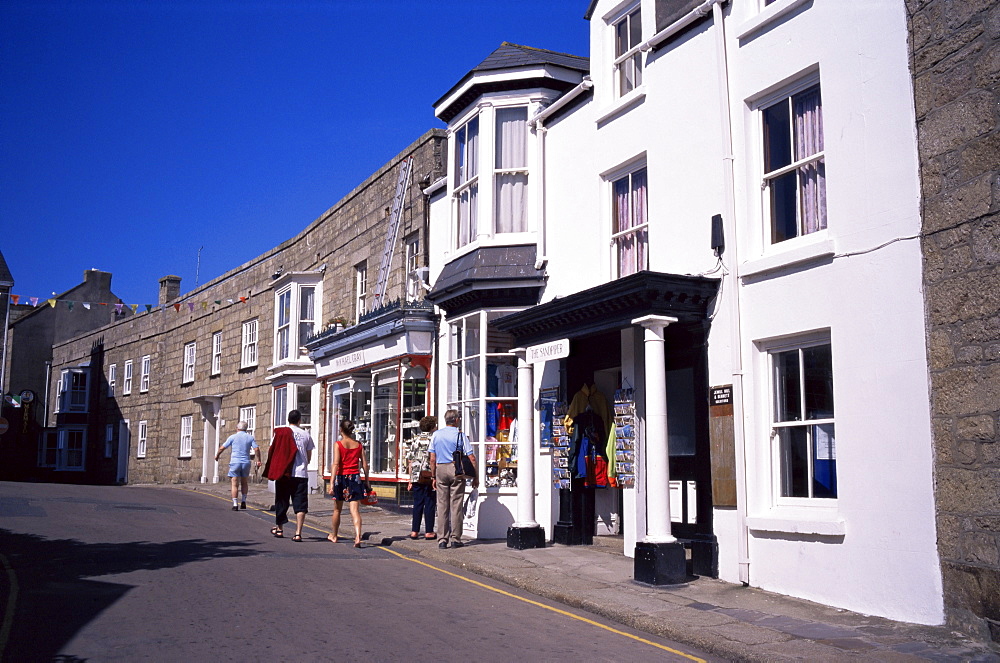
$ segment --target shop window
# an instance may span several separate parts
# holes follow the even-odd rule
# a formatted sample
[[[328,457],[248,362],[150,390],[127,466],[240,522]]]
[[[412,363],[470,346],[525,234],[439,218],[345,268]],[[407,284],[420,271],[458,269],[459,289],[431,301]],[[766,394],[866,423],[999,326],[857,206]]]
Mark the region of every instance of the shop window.
[[[516,360],[509,352],[513,346],[513,337],[492,327],[493,321],[514,311],[479,311],[449,323],[448,408],[461,412],[465,432],[476,447],[477,455],[482,459],[486,486],[516,486],[517,449],[516,440],[517,403]]]
[[[832,350],[828,339],[768,349],[773,401],[771,438],[777,463],[778,479],[778,495],[782,498],[837,498],[837,484]]]
[[[333,385],[330,392],[332,401],[330,424],[328,435],[330,443],[326,445],[323,472],[328,473],[332,467],[334,440],[339,439],[339,427],[341,422],[348,419],[355,422],[354,438],[363,445],[366,453],[370,454],[371,412],[372,403],[370,378],[366,377],[362,379],[351,378]]]
[[[760,109],[763,139],[763,181],[764,203],[770,223],[770,242],[774,244],[825,229],[827,224],[824,141],[820,85],[816,84],[788,95]]]

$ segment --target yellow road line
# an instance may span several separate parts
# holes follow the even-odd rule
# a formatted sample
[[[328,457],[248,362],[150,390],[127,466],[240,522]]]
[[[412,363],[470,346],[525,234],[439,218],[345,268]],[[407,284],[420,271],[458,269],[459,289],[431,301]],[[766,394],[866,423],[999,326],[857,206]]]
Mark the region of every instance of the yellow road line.
[[[572,613],[537,602],[475,580],[463,576],[403,554],[384,546],[373,546],[407,561],[417,564],[487,590],[536,606],[555,613],[605,630],[659,649],[664,650],[698,663],[706,663],[705,660],[686,653],[628,633]],[[321,533],[331,534],[332,532],[306,523],[304,526]],[[192,491],[216,497],[223,500],[228,499],[200,491]],[[262,510],[254,508],[256,510],[267,513]]]
[[[9,581],[10,589],[2,623],[0,626],[0,660],[3,660],[5,651],[9,636],[12,627],[18,591],[18,585],[16,575],[6,556],[0,553],[0,561],[6,571]]]

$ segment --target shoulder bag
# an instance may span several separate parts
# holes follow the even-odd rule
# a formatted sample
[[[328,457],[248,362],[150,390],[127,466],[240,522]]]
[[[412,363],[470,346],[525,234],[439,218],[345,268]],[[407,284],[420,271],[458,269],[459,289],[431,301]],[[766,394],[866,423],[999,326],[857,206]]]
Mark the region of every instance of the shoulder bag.
[[[476,476],[476,469],[471,459],[463,451],[463,446],[462,442],[466,437],[464,433],[460,433],[453,457],[455,465],[455,472],[456,478],[470,478],[474,479]]]

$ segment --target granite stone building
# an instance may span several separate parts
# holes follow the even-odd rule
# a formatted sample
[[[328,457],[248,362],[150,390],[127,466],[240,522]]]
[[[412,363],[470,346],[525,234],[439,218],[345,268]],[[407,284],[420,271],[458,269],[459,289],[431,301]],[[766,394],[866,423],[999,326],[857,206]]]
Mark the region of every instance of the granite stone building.
[[[52,375],[48,397],[55,405],[47,423],[52,432],[42,437],[43,454],[51,443],[75,449],[74,468],[83,472],[96,461],[113,463],[117,472],[107,480],[134,483],[214,482],[227,471],[213,460],[217,446],[236,430],[236,421],[245,420],[265,450],[274,425],[284,425],[289,410],[298,409],[320,448],[310,468],[313,487],[318,486],[326,434],[321,424],[322,391],[304,346],[312,336],[327,328],[351,327],[372,310],[372,294],[366,283],[370,273],[374,282],[397,189],[400,167],[412,158],[411,180],[399,202],[399,240],[393,244],[386,295],[380,305],[403,296],[408,268],[425,263],[426,219],[423,185],[440,177],[442,132],[431,129],[290,240],[190,292],[182,292],[178,276],[162,277],[158,306],[100,328],[60,340],[52,345]]]
[[[983,638],[1000,642],[1000,443],[997,436],[1000,411],[1000,114],[1000,4],[990,0],[959,2],[907,0],[922,193],[922,238],[933,430],[935,447],[937,522],[946,615],[949,622]]]

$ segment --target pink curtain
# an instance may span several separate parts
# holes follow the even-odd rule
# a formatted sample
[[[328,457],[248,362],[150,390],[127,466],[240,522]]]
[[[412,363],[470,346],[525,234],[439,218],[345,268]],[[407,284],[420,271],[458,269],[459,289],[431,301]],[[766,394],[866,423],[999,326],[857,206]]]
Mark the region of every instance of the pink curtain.
[[[613,182],[615,220],[613,232],[620,233],[644,225],[647,221],[647,176],[645,168]],[[618,277],[626,276],[647,268],[647,229],[643,229],[620,236],[616,239],[618,246]]]
[[[795,96],[793,100],[795,128],[796,160],[803,159],[824,150],[822,112],[820,90],[818,86]],[[825,165],[822,159],[799,168],[802,223],[803,235],[827,228],[825,189]]]

